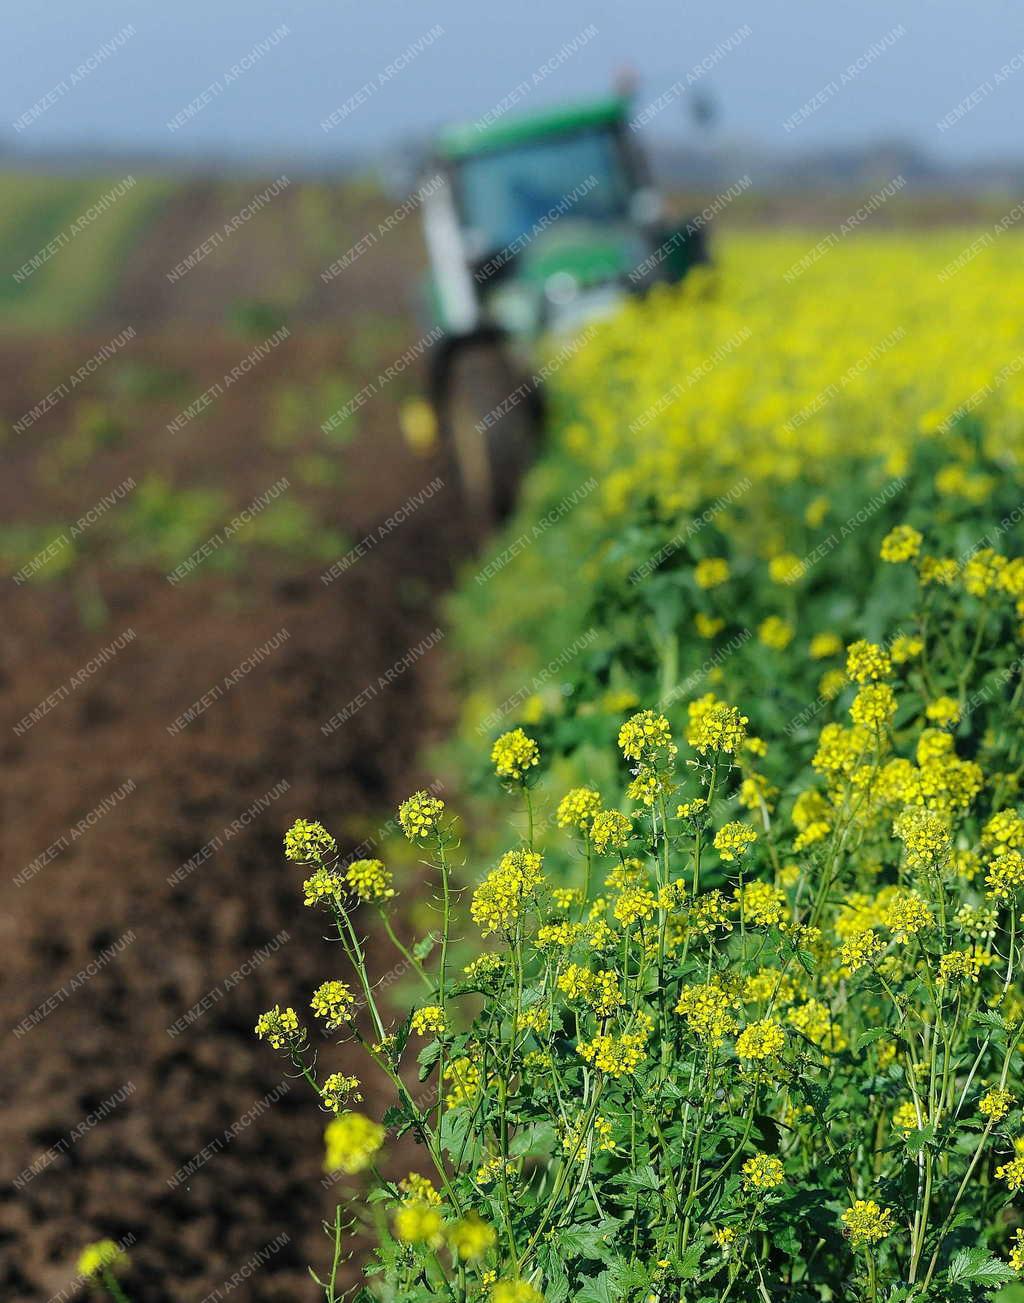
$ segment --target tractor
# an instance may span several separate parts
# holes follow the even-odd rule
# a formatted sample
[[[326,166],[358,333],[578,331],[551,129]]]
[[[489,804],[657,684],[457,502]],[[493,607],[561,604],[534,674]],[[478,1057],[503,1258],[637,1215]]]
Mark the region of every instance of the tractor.
[[[542,388],[532,370],[539,338],[570,342],[594,320],[612,312],[627,296],[641,294],[658,282],[676,282],[707,256],[701,225],[692,222],[672,228],[662,222],[662,206],[630,123],[630,97],[617,94],[598,101],[521,116],[490,115],[482,121],[445,130],[438,136],[420,192],[424,233],[430,264],[428,311],[442,333],[431,355],[430,398],[439,428],[450,449],[468,512],[485,525],[508,512],[521,474],[530,461],[541,426]]]

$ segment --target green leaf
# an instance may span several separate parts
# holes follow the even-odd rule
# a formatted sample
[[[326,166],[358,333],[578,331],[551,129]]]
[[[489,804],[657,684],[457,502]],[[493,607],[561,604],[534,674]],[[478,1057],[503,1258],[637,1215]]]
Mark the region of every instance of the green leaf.
[[[661,1189],[661,1181],[653,1166],[648,1163],[633,1172],[625,1172],[617,1179],[617,1183],[631,1189],[655,1191]]]
[[[947,1278],[950,1284],[979,1284],[986,1288],[994,1289],[1016,1278],[1015,1273],[1009,1265],[993,1255],[986,1248],[974,1247],[959,1250],[953,1259],[947,1273]]]
[[[442,1119],[439,1135],[442,1148],[453,1157],[457,1157],[461,1152],[472,1122],[472,1113],[466,1109],[453,1109],[446,1112]],[[467,1150],[472,1162],[477,1146],[471,1145]]]
[[[585,1282],[582,1288],[575,1296],[575,1303],[622,1303],[621,1298],[615,1287],[611,1272],[605,1271],[599,1276]]]
[[[927,1147],[935,1147],[935,1127],[930,1124],[922,1128],[917,1128],[908,1132],[905,1138],[907,1152],[915,1158]]]
[[[606,1219],[599,1223],[567,1228],[560,1233],[558,1238],[560,1250],[564,1253],[586,1258],[606,1261],[610,1255],[611,1245],[620,1223],[612,1219]]]
[[[703,1251],[703,1246],[699,1244],[694,1244],[686,1252],[678,1262],[677,1270],[681,1280],[690,1280],[697,1276]]]
[[[435,1040],[426,1045],[417,1056],[419,1067],[418,1077],[420,1082],[425,1081],[430,1075],[433,1067],[441,1053],[441,1043]]]
[[[396,1136],[400,1136],[410,1129],[415,1120],[413,1115],[404,1101],[400,1101],[398,1105],[389,1106],[384,1113],[382,1120],[384,1126],[390,1131],[394,1131]]]
[[[855,1049],[859,1051],[865,1048],[878,1040],[890,1035],[889,1029],[882,1027],[875,1027],[860,1033],[855,1043]]]
[[[569,1294],[569,1280],[563,1260],[554,1244],[544,1244],[538,1251],[538,1259],[544,1275],[544,1296],[546,1303],[564,1303]]]
[[[428,934],[413,945],[412,953],[417,960],[421,961],[427,958],[434,948],[435,944],[435,938]]]
[[[550,1122],[544,1121],[532,1125],[521,1131],[515,1136],[509,1147],[510,1156],[518,1157],[533,1152],[553,1152],[555,1148],[556,1135],[554,1127]]]

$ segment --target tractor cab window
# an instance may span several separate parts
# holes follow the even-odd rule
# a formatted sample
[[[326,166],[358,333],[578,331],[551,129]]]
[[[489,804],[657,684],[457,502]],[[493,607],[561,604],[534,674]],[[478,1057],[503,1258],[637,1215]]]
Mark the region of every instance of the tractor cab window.
[[[626,219],[632,188],[620,141],[612,131],[596,129],[555,136],[464,159],[459,168],[458,190],[463,220],[473,233],[479,256],[495,254],[523,236],[529,236],[543,219],[551,220],[560,214],[565,218],[602,223]]]

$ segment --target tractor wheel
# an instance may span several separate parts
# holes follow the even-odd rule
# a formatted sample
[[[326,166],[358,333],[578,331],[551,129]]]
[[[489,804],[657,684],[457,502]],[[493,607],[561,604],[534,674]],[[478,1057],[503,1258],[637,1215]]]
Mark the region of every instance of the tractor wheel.
[[[514,505],[517,487],[534,454],[538,436],[538,396],[533,390],[527,392],[498,344],[490,341],[459,347],[450,360],[446,378],[443,423],[464,504],[473,523],[484,531],[508,514]]]

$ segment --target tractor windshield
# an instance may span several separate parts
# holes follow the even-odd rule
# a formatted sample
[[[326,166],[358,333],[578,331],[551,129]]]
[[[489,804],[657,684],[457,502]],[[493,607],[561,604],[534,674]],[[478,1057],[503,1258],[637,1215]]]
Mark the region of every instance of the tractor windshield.
[[[481,254],[492,255],[561,215],[602,223],[626,218],[632,187],[621,143],[614,133],[605,129],[589,129],[533,141],[463,160],[459,169],[458,187],[463,219],[480,242]]]

